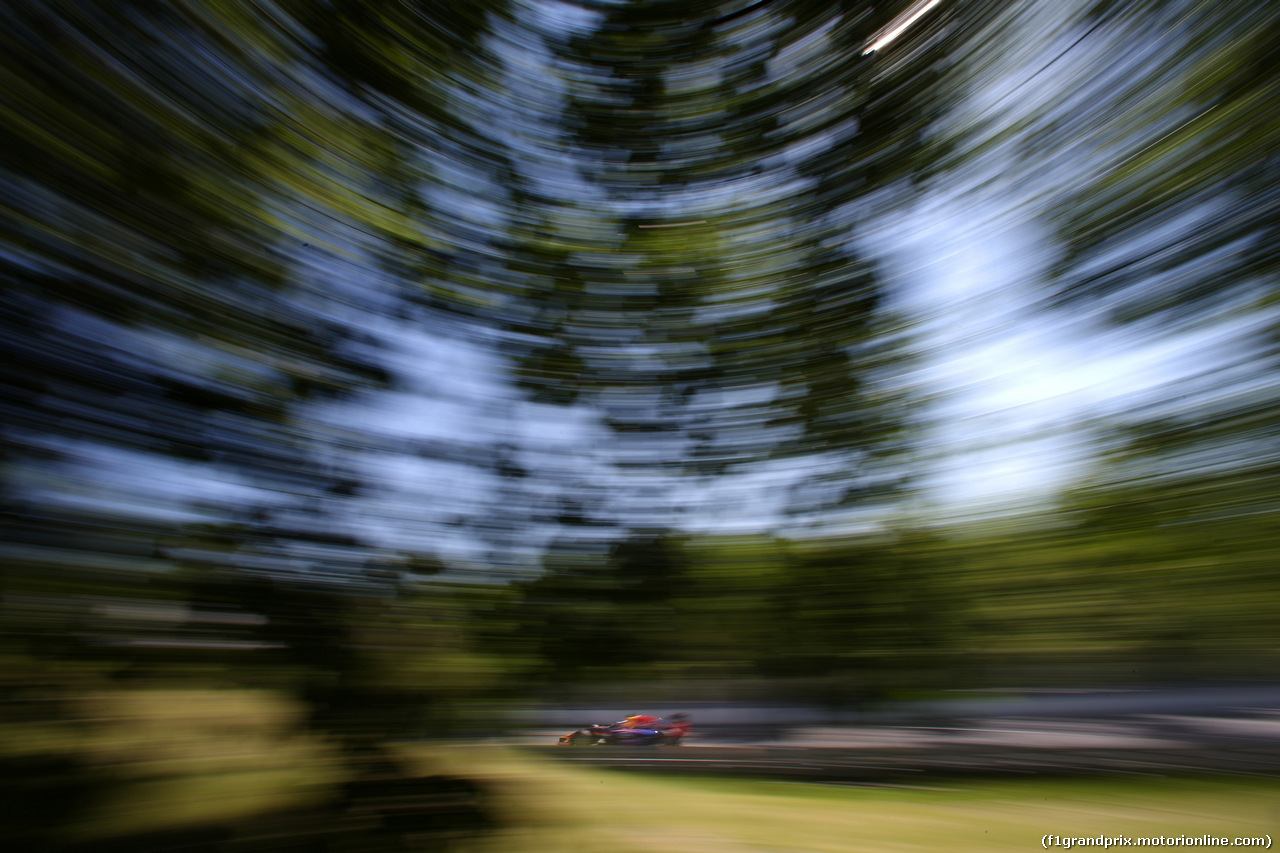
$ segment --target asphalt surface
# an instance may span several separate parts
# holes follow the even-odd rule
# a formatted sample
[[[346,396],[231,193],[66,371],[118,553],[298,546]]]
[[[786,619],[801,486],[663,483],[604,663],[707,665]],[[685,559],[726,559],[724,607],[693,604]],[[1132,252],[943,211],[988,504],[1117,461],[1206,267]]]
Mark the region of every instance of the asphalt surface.
[[[755,776],[846,784],[920,784],[950,776],[1123,774],[1157,776],[1228,774],[1280,777],[1280,713],[1254,693],[1235,702],[1210,707],[1201,696],[1195,701],[1164,696],[1154,702],[1136,703],[1132,697],[1093,697],[1093,702],[1066,703],[1073,713],[953,720],[944,725],[919,723],[919,718],[932,715],[900,715],[897,724],[861,725],[805,725],[796,717],[788,727],[743,726],[742,719],[700,726],[695,716],[695,732],[681,747],[562,747],[555,741],[573,727],[529,729],[508,741],[545,757],[578,765],[642,771]],[[1139,711],[1208,710],[1209,714],[1139,713]],[[1112,712],[1111,716],[1096,718],[1074,712]]]
[[[1156,776],[1218,774],[1280,776],[1280,749],[1188,747],[1166,750],[1144,749],[1111,750],[1031,747],[934,747],[916,750],[834,747],[801,749],[776,747],[578,748],[524,747],[544,757],[577,765],[624,770],[721,775],[742,775],[851,784],[874,782],[915,782],[951,776],[1120,774]]]

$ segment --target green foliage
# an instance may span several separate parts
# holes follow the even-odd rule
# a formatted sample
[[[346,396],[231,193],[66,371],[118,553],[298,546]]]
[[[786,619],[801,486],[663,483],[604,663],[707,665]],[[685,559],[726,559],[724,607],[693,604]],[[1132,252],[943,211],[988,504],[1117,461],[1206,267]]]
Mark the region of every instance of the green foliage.
[[[777,679],[777,689],[795,691],[796,678],[811,681],[809,698],[834,699],[865,698],[912,685],[946,686],[950,651],[960,638],[948,589],[936,580],[936,567],[948,549],[933,536],[903,530],[895,536],[792,542],[765,536],[642,536],[628,540],[612,552],[552,550],[542,578],[519,586],[519,597],[508,604],[512,618],[505,633],[490,635],[490,643],[536,648],[547,669],[530,675],[546,685],[584,680],[673,679]]]
[[[663,3],[610,7],[599,31],[567,41],[567,125],[593,189],[607,200],[591,203],[605,218],[588,230],[565,200],[529,194],[522,217],[535,226],[522,230],[510,262],[537,277],[527,327],[538,339],[513,347],[520,384],[541,401],[599,407],[622,441],[631,433],[661,433],[675,450],[664,465],[674,473],[694,476],[746,470],[766,459],[843,454],[862,457],[868,469],[903,452],[910,439],[901,399],[885,388],[909,363],[908,342],[892,334],[876,269],[844,240],[849,207],[873,192],[901,193],[901,181],[936,153],[928,148],[925,129],[940,101],[935,79],[884,73],[855,49],[906,4],[845,17],[833,4],[804,4],[787,17],[766,3],[702,17]],[[943,57],[930,51],[912,70]]]
[[[492,825],[481,790],[467,780],[422,774],[403,763],[388,742],[408,737],[437,739],[487,724],[467,702],[490,696],[507,677],[506,666],[477,653],[469,639],[468,611],[446,592],[388,597],[231,571],[196,561],[181,572],[139,577],[137,570],[110,578],[101,570],[78,582],[65,572],[51,577],[10,573],[3,589],[5,634],[0,645],[6,703],[0,710],[0,769],[23,786],[6,786],[0,840],[17,849],[156,849],[199,841],[213,851],[273,850],[281,835],[338,851],[401,843],[405,832],[441,848]],[[412,805],[388,811],[388,790]]]
[[[1068,250],[1058,269],[1058,296],[1073,304],[1098,297],[1113,301],[1118,319],[1186,322],[1260,284],[1271,291],[1278,272],[1271,247],[1280,233],[1280,197],[1276,192],[1280,128],[1275,107],[1280,86],[1275,55],[1280,16],[1265,4],[1235,2],[1210,6],[1182,3],[1099,4],[1096,14],[1113,41],[1154,38],[1177,32],[1161,46],[1165,54],[1128,78],[1118,92],[1095,105],[1078,108],[1074,121],[1049,134],[1071,133],[1071,144],[1096,146],[1104,164],[1096,178],[1078,183],[1055,213]],[[1155,292],[1134,290],[1134,285],[1153,279],[1161,281]],[[1093,110],[1111,110],[1113,114],[1094,121]],[[1084,139],[1079,135],[1082,125],[1096,128]]]

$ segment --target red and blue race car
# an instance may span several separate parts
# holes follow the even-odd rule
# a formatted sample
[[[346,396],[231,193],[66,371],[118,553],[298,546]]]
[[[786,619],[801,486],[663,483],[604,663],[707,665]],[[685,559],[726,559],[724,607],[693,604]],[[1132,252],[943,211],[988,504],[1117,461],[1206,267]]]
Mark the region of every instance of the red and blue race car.
[[[592,724],[560,737],[558,744],[568,746],[615,745],[624,746],[678,746],[693,728],[687,714],[673,714],[669,719],[651,715],[635,715],[611,724]]]

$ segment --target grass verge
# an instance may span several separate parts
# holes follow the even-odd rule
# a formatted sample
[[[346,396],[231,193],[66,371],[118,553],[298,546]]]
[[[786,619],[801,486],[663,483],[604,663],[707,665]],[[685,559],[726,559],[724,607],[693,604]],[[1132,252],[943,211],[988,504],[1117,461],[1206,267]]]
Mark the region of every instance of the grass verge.
[[[853,787],[734,778],[655,775],[573,767],[491,747],[469,747],[432,754],[431,765],[485,779],[497,790],[508,829],[467,849],[476,853],[747,853],[847,853],[851,851],[1040,850],[1043,836],[1087,837],[1216,836],[1280,836],[1280,779],[1126,777],[1059,779],[1028,777],[1020,779],[923,782],[916,788]]]

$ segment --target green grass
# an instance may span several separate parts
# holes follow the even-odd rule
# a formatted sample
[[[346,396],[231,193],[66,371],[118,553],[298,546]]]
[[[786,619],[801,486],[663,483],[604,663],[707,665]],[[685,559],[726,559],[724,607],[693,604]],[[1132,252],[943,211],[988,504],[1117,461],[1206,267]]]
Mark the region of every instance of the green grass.
[[[420,773],[451,773],[489,783],[504,829],[458,850],[462,853],[845,853],[850,851],[1037,850],[1043,836],[1280,836],[1280,779],[1120,777],[1065,779],[958,780],[923,776],[914,787],[848,787],[727,777],[630,773],[575,766],[491,745],[405,747]],[[0,726],[0,756],[75,755],[82,773],[101,783],[103,792],[79,824],[62,829],[68,837],[85,840],[240,819],[317,802],[345,777],[331,745],[301,729],[303,707],[286,696],[264,690],[131,689],[85,694],[71,719]]]
[[[690,776],[663,776],[574,768],[496,750],[455,751],[445,760],[457,770],[485,776],[502,794],[500,801],[512,828],[469,849],[477,853],[728,853],[774,851],[778,853],[846,853],[850,851],[1039,850],[1042,836],[1202,836],[1280,835],[1280,780],[1227,778],[1175,779],[1148,777],[1055,780],[1029,777],[1015,780],[922,782],[918,788],[853,787]]]

